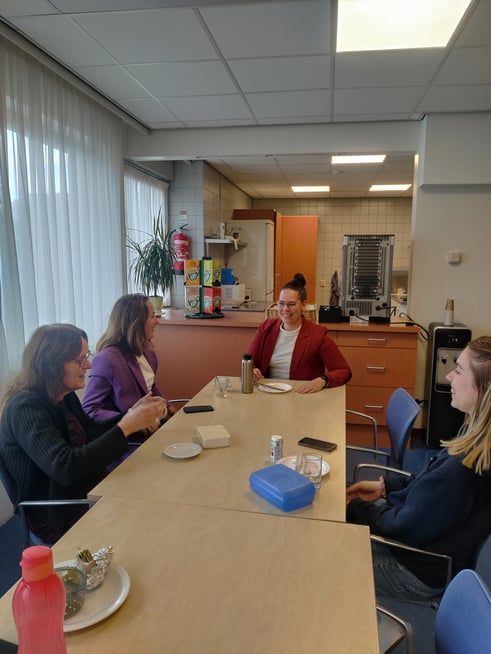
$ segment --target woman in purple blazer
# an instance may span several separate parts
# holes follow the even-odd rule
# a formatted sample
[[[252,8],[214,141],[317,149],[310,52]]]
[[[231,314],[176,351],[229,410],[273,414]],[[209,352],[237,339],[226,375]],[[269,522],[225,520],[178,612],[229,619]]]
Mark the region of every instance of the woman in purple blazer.
[[[107,328],[97,343],[96,351],[82,404],[85,412],[98,421],[106,420],[129,409],[135,402],[149,393],[154,396],[160,396],[168,400],[155,383],[155,375],[157,368],[157,358],[152,346],[155,325],[157,321],[152,304],[144,294],[129,294],[121,297],[117,300],[111,312]]]

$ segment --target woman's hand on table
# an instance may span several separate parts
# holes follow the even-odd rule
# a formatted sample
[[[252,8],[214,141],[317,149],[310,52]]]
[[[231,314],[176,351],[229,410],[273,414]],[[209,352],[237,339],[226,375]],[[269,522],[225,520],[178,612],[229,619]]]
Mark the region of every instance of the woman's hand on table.
[[[131,407],[118,423],[118,425],[126,437],[136,432],[141,431],[148,430],[152,432],[156,430],[160,424],[161,420],[167,416],[167,408],[165,400],[159,396],[153,396],[149,392]]]
[[[253,368],[253,381],[256,382],[262,380],[260,379],[264,379],[264,377],[261,371],[257,368]]]
[[[296,388],[296,392],[302,394],[316,393],[324,389],[326,384],[324,379],[319,377],[312,380],[308,381],[301,382]]]
[[[346,494],[346,503],[348,504],[352,499],[357,498],[366,501],[375,501],[386,496],[384,476],[380,476],[377,481],[372,481],[366,480],[358,482],[348,487]]]

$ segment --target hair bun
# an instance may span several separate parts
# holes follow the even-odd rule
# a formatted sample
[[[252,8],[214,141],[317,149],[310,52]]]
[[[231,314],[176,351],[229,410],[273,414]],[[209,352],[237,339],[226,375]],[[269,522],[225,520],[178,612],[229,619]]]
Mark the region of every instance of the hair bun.
[[[294,276],[293,280],[295,284],[299,286],[304,287],[306,286],[306,281],[304,276],[300,273],[296,273]]]

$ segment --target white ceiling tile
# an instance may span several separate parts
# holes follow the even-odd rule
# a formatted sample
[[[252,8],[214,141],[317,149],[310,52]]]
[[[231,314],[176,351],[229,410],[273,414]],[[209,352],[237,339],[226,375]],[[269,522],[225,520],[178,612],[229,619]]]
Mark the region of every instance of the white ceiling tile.
[[[375,86],[403,86],[426,85],[436,70],[443,55],[442,49],[424,49],[426,50],[401,51],[366,53],[342,53],[336,55],[336,88],[345,88]]]
[[[104,43],[105,48],[122,64],[146,63],[155,63],[165,61],[184,61],[210,59],[217,59],[216,52],[191,9],[158,9],[151,10],[86,14],[75,15],[74,19],[98,42]]]
[[[433,112],[490,111],[491,103],[491,84],[488,85],[475,86],[469,85],[468,87],[458,86],[435,87],[429,90],[418,106],[419,110],[425,113]]]
[[[141,99],[132,99],[122,100],[121,104],[125,107],[133,114],[139,116],[148,124],[150,124],[155,121],[159,121],[163,122],[168,121],[173,121],[178,122],[180,119],[156,100],[152,98],[143,98]]]
[[[330,92],[325,90],[315,90],[313,91],[299,91],[267,93],[250,93],[245,96],[255,115],[259,117],[278,117],[323,116],[327,118],[329,111]]]
[[[24,16],[50,14],[56,14],[60,12],[51,3],[46,0],[0,0],[0,14],[8,18],[16,16]]]
[[[488,0],[481,0],[470,18],[469,22],[465,26],[456,43],[457,47],[464,46],[474,46],[491,45],[491,2]]]
[[[156,64],[129,65],[125,67],[137,79],[154,95],[160,97],[203,95],[236,93],[237,89],[222,63],[218,61],[199,61],[197,62],[179,62]]]
[[[303,0],[302,2],[254,3],[241,5],[201,8],[200,12],[223,55],[228,58],[324,54],[330,54],[330,0],[317,1]]]
[[[107,95],[117,100],[149,97],[151,94],[122,67],[115,65],[107,66],[75,67],[76,72],[87,81]]]
[[[327,54],[322,56],[296,57],[284,57],[231,60],[229,65],[242,90],[246,92],[294,90],[328,88],[330,84],[330,58]]]
[[[193,120],[197,120],[204,121],[209,120],[251,118],[251,116],[247,106],[239,95],[225,95],[221,96],[201,96],[190,98],[169,98],[164,101],[171,111],[175,113],[177,117],[185,122]]]
[[[359,113],[361,111],[366,114],[375,113],[410,113],[417,102],[424,89],[417,87],[400,87],[398,88],[375,88],[353,89],[340,89],[335,93],[334,108],[335,114],[342,114],[347,115]]]
[[[490,47],[464,48],[459,48],[454,50],[450,53],[441,70],[434,80],[434,84],[438,85],[457,84],[471,85],[472,84],[487,84],[491,83],[491,45]]]
[[[11,22],[22,31],[27,33],[32,40],[56,58],[65,63],[70,67],[98,65],[115,63],[113,58],[96,42],[68,17],[60,15],[43,16],[16,18]]]

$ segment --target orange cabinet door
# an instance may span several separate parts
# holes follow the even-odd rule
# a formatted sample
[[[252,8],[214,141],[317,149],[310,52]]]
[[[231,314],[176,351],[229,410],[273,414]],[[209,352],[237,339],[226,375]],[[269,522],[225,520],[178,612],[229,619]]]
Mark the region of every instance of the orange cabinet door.
[[[293,278],[298,271],[303,274],[307,283],[307,299],[309,303],[315,303],[318,235],[318,216],[289,216],[277,215],[275,233],[275,274],[274,299],[277,301],[281,287]]]

